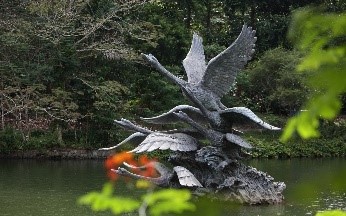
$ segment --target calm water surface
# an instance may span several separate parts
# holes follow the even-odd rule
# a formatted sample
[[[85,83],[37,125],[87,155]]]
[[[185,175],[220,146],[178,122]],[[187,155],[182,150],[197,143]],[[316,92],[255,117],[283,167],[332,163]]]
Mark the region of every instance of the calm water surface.
[[[78,197],[92,190],[100,190],[106,179],[102,161],[47,161],[25,160],[0,160],[0,216],[27,216],[65,216],[112,215],[107,212],[94,214],[88,207],[75,205]],[[279,205],[263,206],[233,206],[228,203],[221,203],[201,202],[197,204],[199,210],[192,215],[230,215],[234,216],[269,215],[314,215],[318,210],[335,209],[346,209],[346,159],[338,158],[334,159],[302,159],[280,160],[254,160],[247,162],[260,170],[270,173],[278,181],[284,181],[287,186],[285,193],[285,203]],[[116,190],[118,194],[129,196],[129,191],[133,191],[120,184]],[[132,193],[131,196],[139,196],[139,193]],[[218,212],[211,212],[211,209],[218,209]],[[215,208],[210,208],[211,204]]]

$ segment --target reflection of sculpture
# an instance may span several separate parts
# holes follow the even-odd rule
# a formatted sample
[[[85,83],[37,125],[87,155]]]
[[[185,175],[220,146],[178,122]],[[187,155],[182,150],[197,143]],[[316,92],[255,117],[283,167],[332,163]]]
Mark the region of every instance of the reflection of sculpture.
[[[157,161],[153,165],[161,175],[157,178],[153,178],[137,175],[124,168],[119,168],[115,172],[121,175],[147,179],[158,185],[178,187],[184,186],[194,188],[198,191],[204,191],[218,193],[229,199],[252,204],[263,203],[278,203],[283,200],[282,191],[285,187],[284,183],[274,182],[272,177],[251,167],[246,166],[238,161],[243,155],[242,149],[249,149],[253,147],[240,137],[241,132],[231,128],[235,124],[241,124],[252,122],[264,128],[271,130],[280,130],[280,129],[264,122],[250,110],[244,107],[238,107],[228,108],[220,102],[221,97],[227,94],[237,75],[254,53],[255,33],[251,28],[244,25],[240,34],[233,44],[206,64],[201,36],[194,34],[190,50],[183,62],[188,78],[188,82],[178,78],[165,69],[152,54],[142,55],[144,59],[165,76],[180,87],[184,94],[196,107],[185,105],[180,105],[161,115],[150,118],[141,119],[152,124],[173,124],[179,122],[184,123],[190,127],[157,132],[136,125],[127,120],[115,121],[118,125],[136,132],[114,147],[102,149],[110,150],[126,143],[130,143],[138,146],[130,152],[138,153],[159,150],[172,150],[168,161],[174,166],[172,170]],[[209,145],[200,143],[205,139],[209,141]],[[136,168],[128,164],[123,164],[130,168]]]

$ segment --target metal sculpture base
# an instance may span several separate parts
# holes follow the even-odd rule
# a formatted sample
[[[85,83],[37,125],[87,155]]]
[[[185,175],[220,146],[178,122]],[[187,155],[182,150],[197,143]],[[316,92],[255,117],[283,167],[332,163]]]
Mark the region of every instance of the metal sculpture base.
[[[142,169],[151,166],[155,166],[161,177],[154,178],[137,175],[123,168],[118,168],[115,172],[121,175],[131,177],[137,179],[146,179],[159,186],[164,187],[172,187],[177,188],[188,187],[197,195],[213,195],[213,198],[247,204],[277,204],[282,202],[284,198],[282,193],[286,186],[283,182],[275,182],[273,177],[252,167],[243,164],[236,160],[227,160],[223,149],[208,146],[202,148],[195,152],[176,152],[170,155],[168,162],[175,167],[172,170],[160,163],[156,162],[140,168]],[[126,164],[129,168],[139,168]],[[178,171],[177,167],[183,170]],[[238,151],[238,149],[233,149],[233,151]]]
[[[216,167],[211,167],[207,165],[208,161],[196,163],[191,160],[188,161],[176,160],[182,157],[178,157],[173,160],[169,160],[172,164],[186,167],[189,170],[201,181],[205,188],[194,191],[199,194],[212,195],[217,199],[233,201],[246,204],[277,204],[282,202],[284,198],[282,193],[286,186],[283,182],[275,182],[273,177],[261,171],[256,170],[256,168],[251,167],[237,161],[232,162],[223,167],[222,166]],[[179,184],[175,183],[171,186],[179,186]]]

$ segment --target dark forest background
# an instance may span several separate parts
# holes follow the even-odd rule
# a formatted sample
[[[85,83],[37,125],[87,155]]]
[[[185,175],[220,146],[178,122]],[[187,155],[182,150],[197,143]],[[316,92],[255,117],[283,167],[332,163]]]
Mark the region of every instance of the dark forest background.
[[[346,12],[346,1],[336,0],[265,0],[167,0],[145,1],[77,0],[63,1],[53,0],[27,1],[17,0],[10,1],[0,0],[0,71],[1,75],[0,88],[0,152],[44,148],[89,148],[94,149],[114,144],[124,138],[124,132],[113,124],[114,119],[125,118],[137,121],[141,117],[149,117],[170,109],[179,104],[187,104],[179,89],[142,61],[139,56],[141,52],[154,54],[164,66],[178,76],[186,76],[181,63],[189,50],[193,32],[198,32],[204,39],[206,57],[208,61],[232,43],[239,34],[244,23],[254,28],[257,32],[256,52],[253,59],[239,76],[229,95],[222,99],[227,106],[246,106],[265,118],[271,123],[283,126],[287,118],[297,112],[312,90],[306,87],[304,74],[296,73],[295,69],[303,53],[294,49],[287,37],[287,32],[292,12],[300,7],[313,6],[329,12]],[[331,134],[327,123],[325,134]],[[346,105],[346,96],[342,103]]]

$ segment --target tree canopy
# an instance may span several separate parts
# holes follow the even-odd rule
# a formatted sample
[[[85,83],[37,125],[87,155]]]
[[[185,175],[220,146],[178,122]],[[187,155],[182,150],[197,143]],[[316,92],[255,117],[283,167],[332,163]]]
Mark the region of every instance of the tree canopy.
[[[339,0],[291,1],[249,1],[227,0],[223,1],[209,0],[198,1],[194,0],[145,0],[117,1],[113,0],[67,1],[48,0],[32,1],[13,0],[0,2],[0,89],[1,127],[0,136],[5,136],[3,140],[20,139],[20,147],[1,141],[0,149],[29,148],[45,145],[45,147],[77,146],[96,148],[121,139],[123,135],[113,125],[113,120],[123,116],[146,116],[166,110],[176,105],[188,103],[181,96],[180,91],[143,62],[139,57],[141,52],[152,53],[172,72],[181,77],[185,76],[181,63],[189,49],[193,32],[197,32],[203,37],[207,61],[213,57],[229,45],[238,35],[244,22],[257,30],[256,54],[253,61],[238,79],[238,84],[232,94],[225,96],[223,100],[229,103],[247,105],[257,111],[286,115],[300,106],[306,92],[306,87],[302,80],[304,76],[289,74],[302,55],[300,51],[295,51],[286,36],[292,10],[308,5],[322,5],[327,12],[344,12],[346,7],[344,2]],[[322,39],[320,45],[330,47],[320,54],[328,54],[329,58],[322,58],[321,65],[317,65],[322,70],[329,61],[344,61],[343,49],[337,48],[342,41],[339,37],[340,31],[335,31],[335,37]],[[341,21],[315,34],[314,37],[336,29],[345,29]],[[257,81],[265,74],[272,87]],[[302,19],[311,19],[312,22],[323,18],[319,17],[301,15]],[[309,66],[317,67],[307,60],[302,67],[307,70]],[[327,23],[336,17],[329,16],[322,22]],[[334,105],[339,110],[345,99]],[[335,89],[333,98],[340,93],[342,89]],[[301,33],[302,28],[297,27],[292,32]],[[310,47],[310,41],[304,41],[302,45]],[[320,74],[322,80],[327,75]],[[317,52],[312,52],[315,58]],[[312,29],[305,28],[311,33]]]

